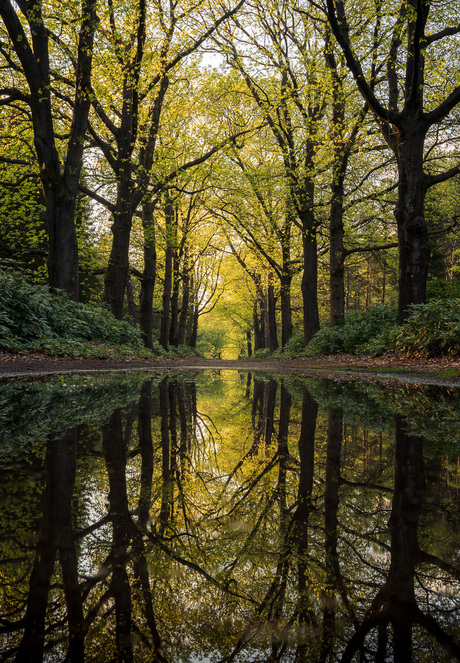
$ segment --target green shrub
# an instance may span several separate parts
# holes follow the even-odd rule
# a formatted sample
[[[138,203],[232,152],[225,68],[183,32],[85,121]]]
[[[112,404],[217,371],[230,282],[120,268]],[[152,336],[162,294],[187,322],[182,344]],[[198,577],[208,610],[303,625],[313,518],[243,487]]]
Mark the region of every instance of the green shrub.
[[[449,280],[449,281],[438,279],[430,279],[427,284],[427,296],[428,300],[433,300],[460,299],[460,280]]]
[[[452,356],[460,354],[460,299],[450,299],[448,300],[432,300],[425,304],[413,305],[408,320],[401,326],[396,335],[395,342],[395,347],[398,352],[416,356],[430,357],[440,355],[447,355]]]
[[[97,348],[96,345],[117,347],[125,354],[129,351],[138,353],[142,351],[143,346],[138,327],[134,328],[126,322],[116,320],[102,305],[74,303],[64,294],[51,294],[46,286],[31,284],[24,275],[16,271],[5,269],[0,272],[0,348],[8,350],[35,349],[44,351],[50,354],[64,354],[92,356],[107,356],[107,348]]]
[[[373,342],[377,352],[381,352],[387,347],[386,342],[391,344],[394,331],[396,327],[396,309],[393,305],[385,304],[378,304],[370,308],[345,313],[345,324],[330,329],[328,320],[322,322],[320,329],[304,350],[304,355],[311,356],[320,354],[347,353],[358,354],[369,352]]]
[[[302,354],[303,348],[304,335],[303,332],[298,332],[294,334],[284,346],[281,353],[277,351],[276,355],[287,358],[291,358],[296,357]]]
[[[268,358],[270,355],[270,350],[267,348],[262,348],[257,350],[251,355],[250,359],[261,359]]]

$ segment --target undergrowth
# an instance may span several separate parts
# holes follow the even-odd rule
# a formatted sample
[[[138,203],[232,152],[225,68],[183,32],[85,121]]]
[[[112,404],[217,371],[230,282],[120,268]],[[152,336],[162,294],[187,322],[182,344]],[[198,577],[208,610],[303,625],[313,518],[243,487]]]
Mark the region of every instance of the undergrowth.
[[[31,351],[42,352],[53,355],[82,356],[100,358],[118,358],[127,356],[147,357],[166,353],[162,347],[156,342],[153,352],[145,348],[142,342],[139,328],[135,328],[126,322],[117,320],[103,306],[95,304],[82,304],[71,301],[64,293],[57,294],[51,293],[47,286],[31,284],[21,272],[3,268],[0,272],[0,349],[8,351]]]
[[[303,333],[295,334],[277,356],[290,357],[342,353],[379,355],[388,350],[393,350],[400,354],[416,357],[460,356],[460,298],[446,299],[432,300],[425,304],[411,306],[410,314],[406,322],[398,328],[396,307],[388,304],[378,304],[365,310],[346,312],[344,325],[330,328],[327,320],[322,323],[320,329],[307,346],[303,348]]]

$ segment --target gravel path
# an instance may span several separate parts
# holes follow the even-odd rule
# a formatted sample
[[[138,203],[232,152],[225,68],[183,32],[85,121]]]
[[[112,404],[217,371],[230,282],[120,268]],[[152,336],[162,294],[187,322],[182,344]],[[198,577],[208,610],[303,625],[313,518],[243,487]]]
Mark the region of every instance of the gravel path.
[[[28,355],[0,353],[0,380],[8,380],[16,378],[36,378],[53,374],[97,372],[104,371],[131,371],[148,370],[161,371],[214,369],[219,370],[265,371],[279,374],[286,373],[302,376],[311,376],[332,377],[333,379],[374,380],[378,379],[435,384],[451,387],[460,387],[460,358],[450,359],[409,359],[388,354],[378,358],[343,354],[291,359],[264,359],[218,360],[193,357],[181,358],[170,358],[160,357],[149,360],[141,360],[133,358],[119,361],[82,358],[55,357],[39,354]]]

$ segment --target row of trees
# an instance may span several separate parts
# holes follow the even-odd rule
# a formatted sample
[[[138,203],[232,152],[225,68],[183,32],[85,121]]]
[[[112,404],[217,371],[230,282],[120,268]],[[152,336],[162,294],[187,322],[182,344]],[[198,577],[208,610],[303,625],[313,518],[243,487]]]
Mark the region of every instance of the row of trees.
[[[437,274],[455,277],[458,155],[458,24],[442,4],[419,0],[366,3],[352,10],[347,2],[245,1],[228,5],[175,3],[151,5],[142,0],[129,7],[120,2],[88,0],[63,12],[51,2],[0,0],[1,32],[0,46],[1,186],[5,201],[0,208],[2,254],[20,256],[35,268],[46,251],[48,283],[77,299],[94,291],[98,274],[104,274],[103,298],[118,319],[128,310],[140,324],[146,345],[152,347],[155,329],[162,344],[196,343],[198,317],[215,305],[217,296],[226,290],[225,273],[246,283],[248,295],[231,314],[240,318],[242,331],[252,332],[254,348],[285,346],[295,327],[302,327],[306,345],[316,332],[326,296],[331,327],[342,323],[350,297],[350,276],[355,259],[367,260],[369,271],[360,303],[370,303],[373,284],[379,278],[382,301],[397,279],[400,323],[407,317],[410,304],[425,302],[431,247],[442,241],[443,264]]]

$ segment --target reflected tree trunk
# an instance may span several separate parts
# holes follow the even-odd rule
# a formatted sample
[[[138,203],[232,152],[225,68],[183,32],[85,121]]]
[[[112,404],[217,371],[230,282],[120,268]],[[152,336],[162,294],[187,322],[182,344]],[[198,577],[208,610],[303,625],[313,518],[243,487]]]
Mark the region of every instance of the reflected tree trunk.
[[[170,513],[169,487],[170,481],[170,449],[169,426],[169,398],[167,381],[163,381],[160,385],[161,432],[162,471],[162,499],[160,511],[160,531],[163,532],[169,519]]]
[[[391,624],[393,628],[394,650],[394,663],[409,663],[412,659],[412,642],[413,610],[416,606],[414,583],[416,566],[419,560],[419,550],[417,530],[425,493],[425,483],[423,457],[423,438],[408,434],[406,423],[401,415],[396,415],[395,482],[391,516],[389,522],[391,537],[391,560],[386,589],[386,599],[392,606]]]
[[[42,662],[44,653],[45,623],[49,591],[57,554],[60,558],[69,625],[69,645],[68,658],[72,663],[84,662],[84,641],[85,633],[81,595],[79,587],[77,564],[71,513],[72,495],[75,481],[77,434],[76,426],[56,440],[52,440],[48,443],[45,464],[46,482],[43,500],[43,515],[38,536],[38,543],[30,581],[26,612],[24,620],[25,628],[15,661]]]
[[[104,426],[102,432],[103,440],[102,444],[108,472],[109,486],[110,517],[113,531],[112,560],[112,577],[110,587],[110,592],[114,599],[115,605],[116,637],[116,660],[128,663],[133,660],[132,639],[132,619],[131,592],[127,568],[131,520],[128,506],[126,476],[126,452],[125,441],[123,437],[122,414],[120,409],[116,409],[111,416],[108,424]]]
[[[338,515],[342,440],[343,424],[341,411],[329,405],[328,412],[327,451],[326,460],[325,503],[325,560],[326,578],[324,592],[323,629],[320,661],[326,661],[331,653],[334,640],[336,590],[341,586],[339,561],[337,552],[338,536],[337,530],[338,526]]]
[[[270,377],[269,381],[263,383],[262,412],[262,424],[261,428],[262,432],[262,438],[264,443],[265,449],[268,449],[271,445],[274,426],[274,415],[276,400],[276,394],[278,385],[276,380]]]
[[[395,474],[393,499],[389,526],[391,541],[391,560],[387,580],[374,599],[364,618],[346,647],[341,659],[342,663],[351,663],[357,651],[363,647],[364,639],[371,630],[378,628],[378,650],[382,655],[386,644],[388,624],[393,628],[393,660],[397,663],[410,663],[413,659],[412,641],[414,624],[429,632],[451,657],[460,660],[460,648],[451,636],[443,630],[434,617],[425,613],[418,607],[415,592],[415,582],[416,568],[421,561],[425,561],[445,566],[439,559],[421,552],[418,541],[418,526],[425,495],[425,481],[423,455],[423,438],[410,434],[408,426],[403,416],[396,414]]]
[[[152,483],[154,463],[151,425],[152,413],[152,380],[147,380],[142,386],[139,404],[138,425],[139,444],[141,455],[141,465],[140,488],[138,507],[138,521],[141,528],[145,528],[150,518],[150,510],[152,490]]]
[[[306,387],[303,387],[302,404],[302,415],[301,428],[298,446],[300,467],[298,491],[298,502],[294,517],[294,535],[297,546],[297,577],[299,601],[298,606],[299,624],[304,625],[312,622],[314,618],[313,610],[309,596],[308,579],[309,519],[312,506],[312,499],[314,471],[314,457],[316,424],[318,409],[318,405],[312,397]],[[300,661],[307,661],[307,645],[300,644],[297,651]]]

